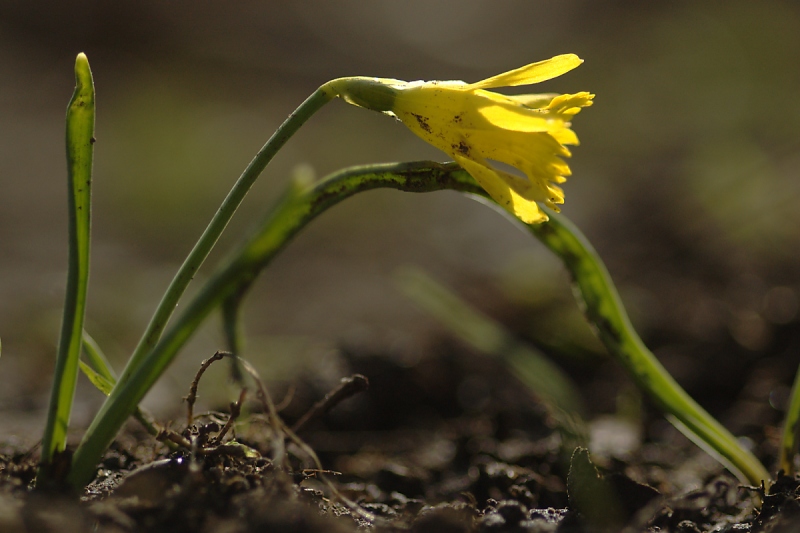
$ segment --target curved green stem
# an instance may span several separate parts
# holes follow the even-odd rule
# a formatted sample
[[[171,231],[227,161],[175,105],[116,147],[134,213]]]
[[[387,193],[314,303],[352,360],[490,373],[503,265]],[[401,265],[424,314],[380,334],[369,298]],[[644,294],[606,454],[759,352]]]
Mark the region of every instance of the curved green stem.
[[[321,213],[352,195],[371,189],[390,188],[411,192],[427,192],[448,189],[489,197],[472,178],[456,164],[414,163],[351,168],[335,173],[309,189],[293,184],[259,230],[227,264],[217,271],[177,318],[152,350],[144,356],[128,381],[115,388],[88,430],[74,456],[69,481],[75,486],[89,482],[103,452],[144,395],[160,376],[195,330],[210,313],[228,299],[245,293],[260,272],[283,247],[307,224]],[[755,457],[739,446],[735,438],[700,407],[681,389],[643,344],[632,328],[605,268],[580,232],[556,215],[550,213],[550,222],[528,227],[530,231],[561,258],[574,277],[585,302],[587,315],[610,350],[626,367],[640,386],[645,390],[670,414],[716,452],[717,457],[753,484],[768,479],[768,474]]]
[[[275,155],[308,119],[335,96],[325,84],[308,97],[284,122],[275,132],[256,155],[235,183],[199,239],[172,280],[119,379],[119,383],[126,383],[139,365],[142,359],[155,346],[182,296],[197,271],[203,263],[253,184]]]
[[[76,87],[67,109],[66,122],[66,144],[68,179],[68,220],[69,248],[67,283],[60,338],[46,425],[42,441],[41,467],[38,482],[46,481],[56,476],[51,470],[55,454],[65,449],[67,432],[77,380],[88,285],[89,271],[91,212],[91,187],[95,117],[95,97],[93,80],[87,57],[82,53],[77,56],[75,65]]]
[[[758,486],[763,481],[768,482],[770,477],[763,465],[748,451],[739,445],[735,437],[700,406],[683,390],[644,344],[632,326],[608,272],[593,248],[580,231],[563,216],[555,216],[549,212],[550,220],[542,224],[528,226],[529,231],[562,260],[572,275],[582,301],[584,313],[609,351],[626,368],[637,384],[671,417],[671,421],[699,446],[714,456],[742,480]]]

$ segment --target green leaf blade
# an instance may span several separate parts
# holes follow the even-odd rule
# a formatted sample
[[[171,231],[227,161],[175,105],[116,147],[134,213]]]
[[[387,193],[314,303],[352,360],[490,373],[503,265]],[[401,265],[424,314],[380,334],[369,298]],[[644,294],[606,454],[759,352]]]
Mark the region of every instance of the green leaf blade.
[[[66,144],[68,179],[69,229],[69,265],[65,301],[59,345],[47,421],[42,443],[42,467],[39,475],[49,478],[48,467],[55,454],[65,449],[67,432],[76,385],[89,274],[91,207],[91,189],[95,118],[95,95],[92,75],[86,55],[82,53],[77,56],[75,65],[76,87],[67,109],[66,122]]]

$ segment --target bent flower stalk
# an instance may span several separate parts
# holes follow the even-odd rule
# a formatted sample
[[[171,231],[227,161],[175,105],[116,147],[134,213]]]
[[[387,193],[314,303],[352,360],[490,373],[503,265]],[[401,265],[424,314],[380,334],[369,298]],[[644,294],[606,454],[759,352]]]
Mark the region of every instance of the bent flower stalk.
[[[591,105],[594,95],[587,92],[560,95],[548,94],[503,95],[486,89],[534,84],[557,77],[579,66],[583,61],[572,53],[531,64],[472,84],[459,81],[421,81],[407,82],[393,79],[362,77],[339,78],[322,87],[352,104],[394,116],[425,141],[448,154],[477,181],[496,202],[526,223],[545,222],[549,217],[538,207],[537,201],[556,211],[565,198],[560,186],[572,172],[563,159],[572,155],[565,145],[578,145],[578,138],[571,128],[571,118],[583,108]],[[528,179],[502,170],[492,165],[493,160],[520,170]]]

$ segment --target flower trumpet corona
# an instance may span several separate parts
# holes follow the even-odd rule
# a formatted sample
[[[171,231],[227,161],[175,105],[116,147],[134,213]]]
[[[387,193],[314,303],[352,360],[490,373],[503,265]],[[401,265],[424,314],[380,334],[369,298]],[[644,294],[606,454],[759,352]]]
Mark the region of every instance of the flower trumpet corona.
[[[459,81],[420,81],[408,82],[392,79],[361,77],[341,78],[327,83],[325,88],[352,104],[394,116],[425,141],[448,154],[474,178],[497,203],[527,223],[539,223],[547,220],[547,215],[537,206],[538,201],[558,212],[557,204],[564,202],[564,194],[560,186],[572,172],[563,159],[572,155],[565,145],[578,145],[578,138],[571,128],[571,118],[584,107],[591,105],[594,95],[587,92],[560,95],[548,94],[503,95],[486,89],[534,84],[562,75],[581,64],[582,60],[572,53],[531,64],[472,84]],[[494,161],[518,169],[525,177],[507,172],[492,165]]]

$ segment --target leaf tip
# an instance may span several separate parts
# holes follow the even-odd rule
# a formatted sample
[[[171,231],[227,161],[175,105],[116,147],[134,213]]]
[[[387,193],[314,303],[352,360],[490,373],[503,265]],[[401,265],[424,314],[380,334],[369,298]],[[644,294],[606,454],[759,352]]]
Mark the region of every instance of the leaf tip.
[[[79,84],[92,85],[92,77],[91,70],[89,65],[88,58],[85,53],[82,52],[77,55],[75,65],[75,70],[76,80],[78,80]]]

